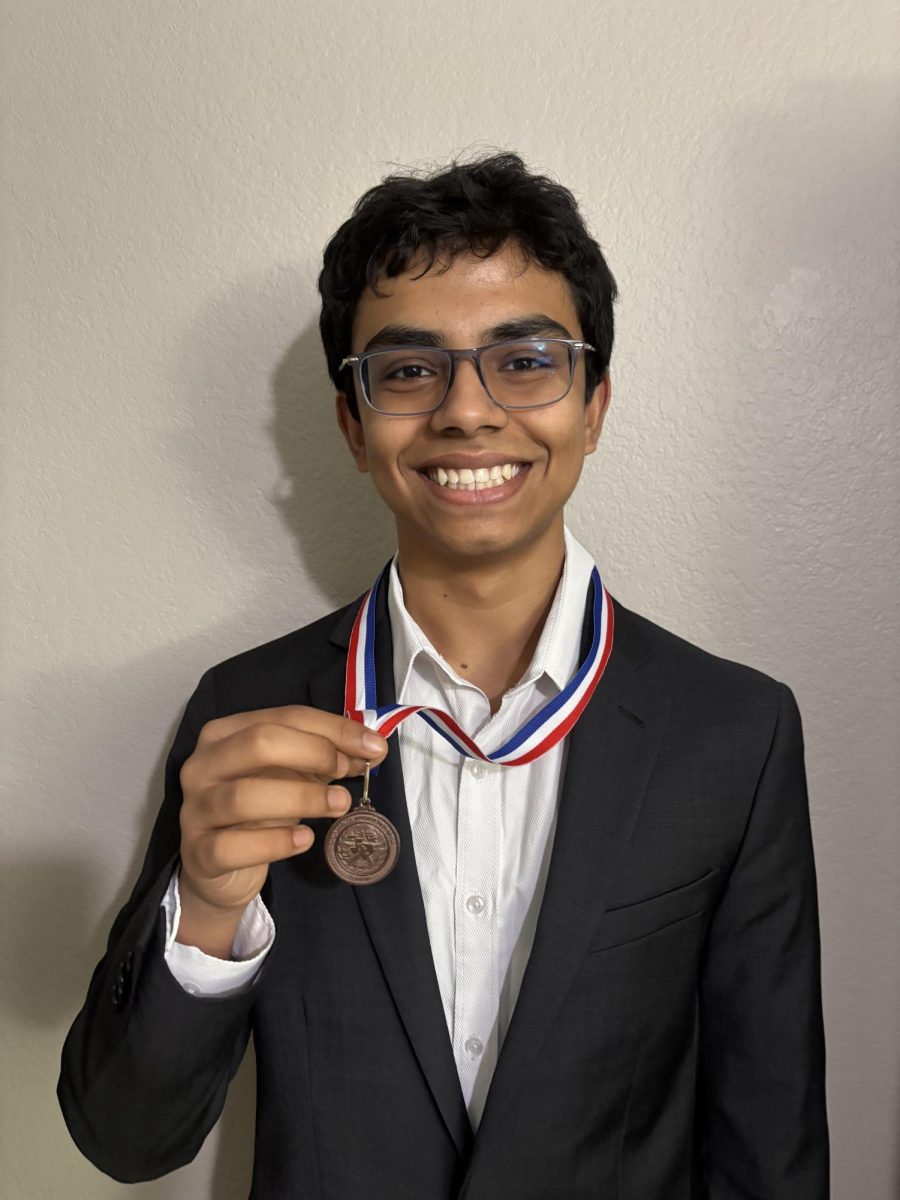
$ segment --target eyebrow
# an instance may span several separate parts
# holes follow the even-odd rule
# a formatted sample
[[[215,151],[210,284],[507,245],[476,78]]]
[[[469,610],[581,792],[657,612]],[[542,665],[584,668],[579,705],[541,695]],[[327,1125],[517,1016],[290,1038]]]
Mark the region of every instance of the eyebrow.
[[[489,344],[493,342],[545,336],[571,338],[572,334],[563,324],[546,314],[531,313],[502,322],[481,331],[479,336],[480,344]],[[403,324],[387,324],[369,339],[360,353],[379,347],[403,345],[426,346],[445,349],[447,344],[442,331]]]

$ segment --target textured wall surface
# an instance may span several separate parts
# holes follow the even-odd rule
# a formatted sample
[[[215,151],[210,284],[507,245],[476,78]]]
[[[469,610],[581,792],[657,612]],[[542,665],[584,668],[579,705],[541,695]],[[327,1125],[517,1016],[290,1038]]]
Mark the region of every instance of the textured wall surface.
[[[54,1096],[60,1045],[136,871],[161,794],[162,763],[186,698],[209,664],[301,625],[359,593],[391,551],[391,529],[338,439],[317,331],[315,280],[322,246],[359,194],[397,164],[423,165],[479,143],[514,149],[574,189],[621,285],[611,408],[600,450],[588,464],[569,517],[622,602],[713,651],[765,669],[794,688],[803,718],[820,890],[835,1200],[891,1200],[900,1182],[896,1133],[900,1116],[900,897],[897,352],[900,160],[896,5],[885,0],[771,0],[723,5],[714,0],[616,0],[602,5],[397,0],[381,9],[343,0],[323,5],[227,1],[13,0],[2,37],[9,119],[5,135],[3,596],[3,934],[2,1194],[15,1200],[98,1200],[132,1193],[84,1162],[67,1136]],[[234,1200],[247,1194],[252,1135],[252,1062],[236,1079],[223,1120],[193,1165],[132,1192],[156,1200]]]

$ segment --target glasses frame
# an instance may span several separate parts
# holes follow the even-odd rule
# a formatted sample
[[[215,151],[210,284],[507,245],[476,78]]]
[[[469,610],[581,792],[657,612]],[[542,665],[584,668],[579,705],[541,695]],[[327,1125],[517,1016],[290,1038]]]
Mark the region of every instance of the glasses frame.
[[[347,355],[340,364],[339,370],[352,365],[367,407],[380,415],[399,417],[429,415],[438,410],[445,401],[453,385],[458,361],[471,359],[483,389],[493,403],[506,411],[531,411],[552,406],[562,401],[569,393],[574,383],[577,355],[583,351],[596,351],[587,341],[554,337],[540,338],[533,337],[502,340],[471,348],[454,349],[435,346],[415,345],[393,345],[381,346],[358,355]],[[568,347],[570,380],[566,391],[555,400],[531,405],[505,404],[492,396],[483,374],[480,358],[484,352],[506,345],[514,346],[525,343],[544,344],[549,342],[564,344]],[[437,352],[449,357],[450,365],[446,389],[440,401],[429,409],[412,412],[387,412],[376,407],[371,401],[363,372],[364,365],[368,359],[378,354],[399,351],[418,351]]]

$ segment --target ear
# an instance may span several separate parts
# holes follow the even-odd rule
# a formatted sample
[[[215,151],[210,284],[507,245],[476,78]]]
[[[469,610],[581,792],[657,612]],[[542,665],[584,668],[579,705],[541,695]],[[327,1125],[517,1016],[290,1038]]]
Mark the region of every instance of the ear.
[[[596,449],[601,433],[604,420],[611,397],[611,384],[608,370],[595,388],[590,398],[585,405],[584,414],[584,426],[585,438],[584,449],[585,455],[593,453]]]
[[[352,415],[345,393],[338,391],[336,395],[336,412],[338,425],[346,441],[353,457],[360,472],[368,472],[368,464],[364,430],[361,421]]]

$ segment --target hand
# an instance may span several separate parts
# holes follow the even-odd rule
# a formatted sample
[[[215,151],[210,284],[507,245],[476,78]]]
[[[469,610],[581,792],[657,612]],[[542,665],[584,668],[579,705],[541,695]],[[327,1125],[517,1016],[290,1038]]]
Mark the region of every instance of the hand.
[[[297,822],[313,817],[336,817],[350,808],[349,791],[330,782],[363,773],[365,762],[379,763],[387,753],[387,740],[357,722],[307,706],[287,706],[240,713],[210,721],[203,726],[193,754],[184,762],[180,774],[183,796],[181,812],[181,894],[184,914],[192,907],[193,921],[233,918],[234,925],[245,907],[262,890],[270,864],[306,851],[315,839],[312,829]]]

